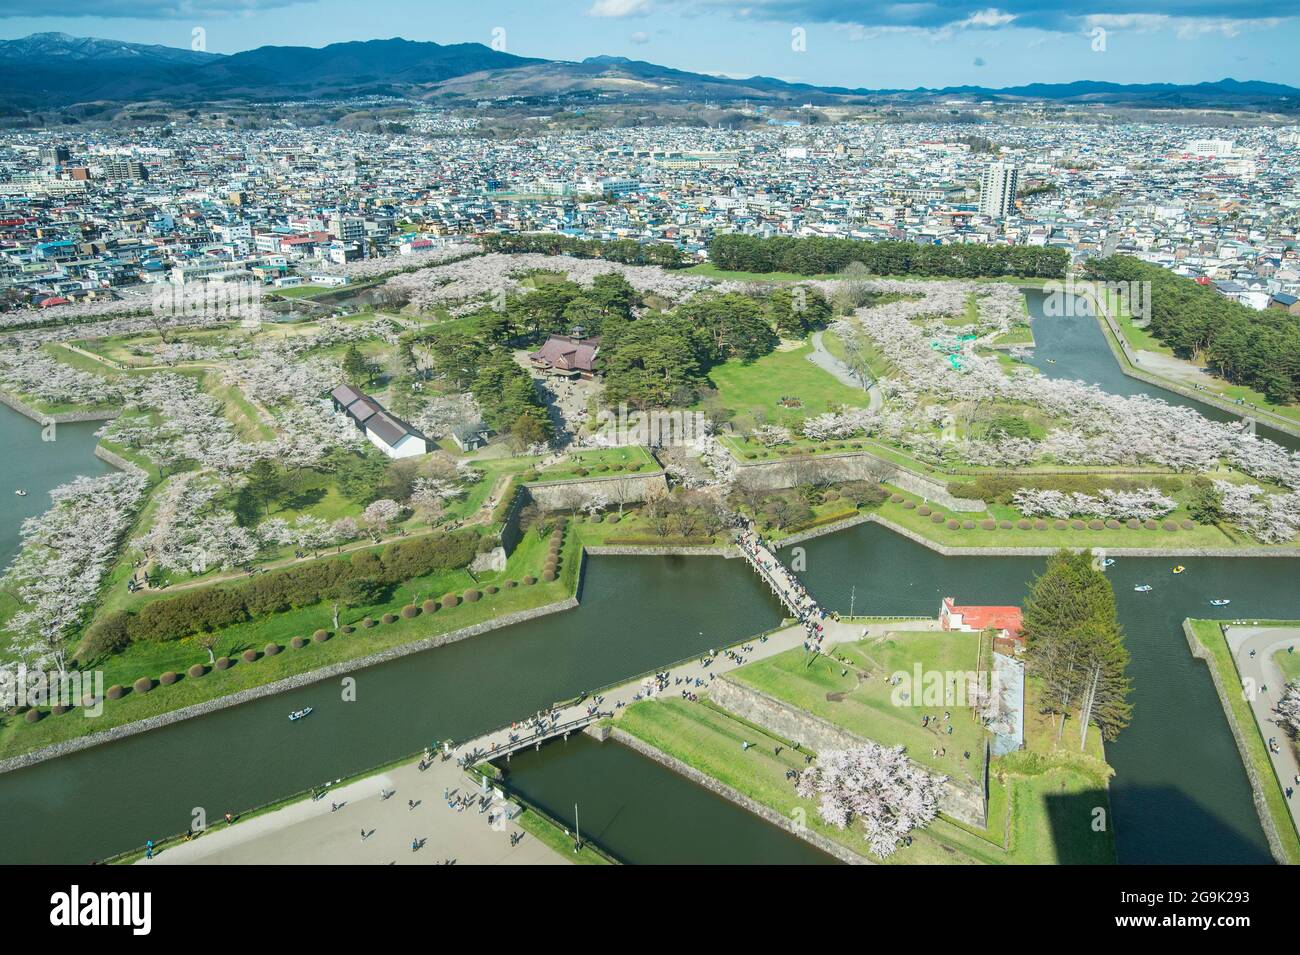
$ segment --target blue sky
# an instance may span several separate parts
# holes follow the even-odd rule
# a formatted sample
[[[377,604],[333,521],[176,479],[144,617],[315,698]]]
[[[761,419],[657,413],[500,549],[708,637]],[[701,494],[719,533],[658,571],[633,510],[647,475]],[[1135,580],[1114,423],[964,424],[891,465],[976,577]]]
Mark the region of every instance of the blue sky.
[[[320,46],[337,41],[399,36],[414,40],[500,42],[516,54],[572,60],[598,54],[621,55],[694,71],[740,76],[759,74],[824,85],[882,88],[971,84],[989,86],[1091,79],[1118,82],[1196,82],[1230,77],[1300,84],[1300,0],[1057,0],[1000,0],[996,3],[949,0],[885,3],[799,0],[421,0],[61,0],[61,16],[50,16],[50,0],[0,0],[0,37],[10,38],[47,30],[188,48],[194,27],[203,28],[209,51],[232,52],[267,44]]]

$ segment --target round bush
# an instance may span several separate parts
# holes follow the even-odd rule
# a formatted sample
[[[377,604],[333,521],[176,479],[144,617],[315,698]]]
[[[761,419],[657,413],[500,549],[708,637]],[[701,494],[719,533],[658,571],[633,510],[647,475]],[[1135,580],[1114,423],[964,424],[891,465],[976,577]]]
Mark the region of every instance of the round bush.
[[[357,628],[349,624],[345,623],[343,626],[339,627],[339,633],[344,634],[355,633]]]
[[[38,709],[33,708],[26,711],[24,718],[27,723],[34,724],[43,718],[44,714]]]
[[[115,683],[114,685],[110,686],[106,693],[107,698],[111,700],[118,700],[124,695],[126,691],[124,687]]]
[[[917,510],[918,514],[924,516],[928,516],[932,513],[932,509],[927,505],[921,505]]]
[[[53,715],[61,715],[67,712],[70,708],[69,706],[62,704],[56,704],[50,708]]]
[[[384,613],[380,619],[382,624],[392,624],[398,619],[393,613]]]
[[[152,678],[146,677],[141,677],[133,683],[132,688],[135,693],[142,694],[147,693],[153,689],[153,682]]]
[[[1180,522],[1180,526],[1185,530],[1193,530],[1196,526],[1195,522],[1189,519],[1184,519]]]
[[[997,521],[991,518],[982,520],[980,524],[981,527],[986,530],[995,530],[997,527]]]
[[[503,587],[506,589],[512,589],[517,586],[517,582],[512,579],[508,579],[503,582]]]
[[[1044,531],[1048,529],[1048,525],[1046,521],[1040,519],[1034,522],[1034,529],[1040,531]]]
[[[547,568],[542,575],[542,580],[547,582],[554,581],[556,578],[555,570]]]
[[[277,655],[282,649],[278,643],[272,642],[265,645],[263,652],[265,656],[269,657]]]
[[[889,500],[893,503],[902,503],[904,499],[903,495],[896,493],[891,494]]]
[[[290,646],[294,649],[300,649],[304,647],[307,641],[301,636],[294,636],[290,642]]]
[[[173,671],[167,671],[160,675],[159,680],[159,685],[168,686],[175,684],[179,679],[179,675]]]
[[[329,632],[324,630],[318,630],[314,633],[312,638],[314,642],[321,643],[327,641],[330,637]]]
[[[431,599],[427,599],[421,604],[421,608],[424,613],[435,613],[439,607],[437,601]]]
[[[618,514],[612,514],[607,516],[607,522],[611,524],[617,524],[621,519]]]
[[[484,589],[484,593],[488,595],[492,595],[499,592],[499,588],[495,585],[487,585]]]
[[[532,586],[537,582],[537,578],[531,575],[527,575],[522,579],[522,583],[527,586]]]
[[[976,521],[968,519],[962,522],[962,528],[968,530],[976,528]]]
[[[589,519],[591,523],[600,523],[604,520],[604,516],[598,513],[591,515]]]
[[[1055,530],[1063,530],[1068,529],[1069,525],[1068,521],[1061,519],[1057,519],[1059,520],[1055,520],[1053,525]]]
[[[1026,530],[1030,529],[1032,525],[1030,521],[1022,518],[1016,522],[1017,529]]]
[[[1127,519],[1126,526],[1130,529],[1138,529],[1141,527],[1141,523],[1138,519],[1134,518]]]
[[[458,595],[449,593],[442,597],[440,603],[443,608],[455,608],[460,602]]]
[[[366,616],[361,622],[362,627],[368,629],[372,628],[376,626],[376,622],[373,618]]]
[[[100,701],[92,694],[86,694],[80,702],[82,706],[88,709],[92,708]]]
[[[946,522],[946,528],[953,530],[960,529],[961,525],[961,522],[954,518],[950,519]]]
[[[1145,522],[1143,526],[1149,530],[1158,530],[1160,526],[1158,522],[1153,519],[1150,519]]]
[[[1093,530],[1100,530],[1105,528],[1105,521],[1098,519],[1089,521],[1088,527]]]
[[[1105,523],[1105,527],[1112,530],[1121,528],[1122,524],[1117,520],[1112,518],[1107,520]]]
[[[1071,527],[1076,530],[1081,530],[1086,528],[1086,524],[1083,520],[1075,519],[1070,522]]]
[[[246,662],[250,663],[255,662],[258,658],[258,654],[256,650],[251,647],[242,653],[242,659]]]
[[[482,594],[476,589],[472,588],[465,591],[462,598],[467,602],[476,602],[481,598]]]
[[[232,665],[232,662],[229,657],[224,656],[217,658],[214,665],[215,669],[224,671]]]
[[[414,605],[407,605],[402,608],[400,612],[403,619],[412,619],[420,613],[420,608]]]
[[[944,516],[940,513],[933,513],[930,517],[931,522],[935,524],[939,524],[944,522]]]
[[[203,664],[194,664],[188,669],[187,673],[190,678],[197,679],[206,675],[207,669]]]
[[[912,510],[916,508],[916,503],[913,501],[907,500],[909,501],[904,501],[902,505],[904,509]]]
[[[1174,532],[1178,530],[1178,525],[1176,521],[1170,520],[1164,522],[1163,529],[1168,532]]]
[[[1008,519],[1003,519],[998,522],[999,529],[1011,529],[1013,525],[1012,521]]]

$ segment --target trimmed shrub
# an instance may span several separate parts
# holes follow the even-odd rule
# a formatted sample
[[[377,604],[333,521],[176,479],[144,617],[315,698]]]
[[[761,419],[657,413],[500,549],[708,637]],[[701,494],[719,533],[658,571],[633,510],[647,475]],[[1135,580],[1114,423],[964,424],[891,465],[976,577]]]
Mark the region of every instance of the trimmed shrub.
[[[382,615],[380,619],[382,624],[391,624],[397,621],[397,616],[389,612]]]
[[[1134,518],[1129,518],[1126,523],[1127,528],[1132,529],[1138,529],[1141,527],[1141,523],[1138,519]]]
[[[1022,518],[1016,522],[1016,527],[1021,530],[1026,530],[1030,529],[1032,525],[1030,521]]]
[[[1040,531],[1044,531],[1048,529],[1048,525],[1046,521],[1042,520],[1036,520],[1034,523],[1034,529]]]
[[[312,638],[314,642],[321,643],[327,641],[330,637],[329,632],[324,630],[318,630],[314,633]]]
[[[968,519],[962,522],[962,528],[968,530],[976,528],[976,521]]]
[[[1105,528],[1105,521],[1099,519],[1089,520],[1088,527],[1093,530],[1100,530]]]
[[[997,520],[991,519],[985,519],[980,522],[981,527],[986,530],[995,530],[997,527]]]
[[[265,645],[263,652],[265,656],[269,657],[277,655],[282,649],[278,643],[272,642]]]
[[[33,708],[26,711],[24,718],[27,723],[34,724],[43,718],[44,714],[38,709]]]
[[[489,595],[493,595],[499,592],[499,588],[493,584],[488,584],[483,589],[484,594]]]
[[[1083,520],[1075,519],[1070,521],[1071,528],[1077,530],[1081,530],[1086,528],[1086,524]]]
[[[355,628],[350,625],[341,625],[339,628],[338,633],[342,635],[347,635],[355,632]]]
[[[258,658],[258,653],[254,648],[249,648],[243,652],[242,657],[243,660],[248,663],[256,662]]]
[[[902,503],[905,499],[903,495],[896,493],[890,495],[889,500],[893,503]]]
[[[554,569],[547,568],[549,569],[544,570],[542,576],[542,580],[548,582],[553,581],[557,578]]]
[[[618,514],[612,514],[608,515],[606,519],[608,523],[613,524],[617,524],[621,519]]]
[[[173,671],[167,671],[159,676],[159,684],[163,686],[169,686],[175,684],[179,679],[179,675]]]
[[[916,503],[913,501],[905,500],[902,505],[903,508],[909,510],[916,509]]]
[[[949,519],[946,523],[947,528],[953,530],[960,529],[961,525],[961,522],[954,518],[953,519]]]
[[[1148,519],[1144,524],[1145,529],[1152,530],[1158,530],[1160,526],[1158,522],[1153,519]]]
[[[206,666],[200,663],[196,663],[187,670],[187,674],[190,678],[197,679],[206,675],[207,671]]]
[[[1004,519],[999,521],[998,526],[1002,529],[1011,529],[1013,525],[1012,521],[1008,519]]]
[[[512,589],[517,586],[517,582],[512,579],[506,579],[503,583],[503,587],[506,589]]]
[[[1178,523],[1172,520],[1164,521],[1163,529],[1168,532],[1174,532],[1178,530]]]
[[[124,611],[116,611],[109,614],[89,628],[76,650],[77,659],[93,660],[125,648],[131,641],[129,630],[129,615]]]
[[[214,665],[215,669],[223,671],[229,669],[232,664],[232,662],[229,657],[223,656],[217,658]]]
[[[522,583],[527,586],[532,586],[537,582],[537,578],[531,575],[528,575],[522,578]]]
[[[481,598],[482,594],[476,589],[471,588],[465,591],[462,598],[467,602],[476,602]]]
[[[368,629],[372,628],[376,626],[376,622],[372,617],[366,616],[361,622],[362,627]]]
[[[68,712],[71,707],[63,704],[56,704],[50,708],[53,715],[62,715],[67,712]]]
[[[144,694],[150,692],[154,686],[152,678],[146,677],[140,677],[132,685],[133,692],[140,694]]]
[[[439,608],[439,603],[431,598],[423,601],[421,605],[421,608],[424,613],[435,613]]]
[[[420,608],[414,605],[406,605],[401,609],[400,614],[403,619],[414,619],[420,612]]]
[[[932,513],[932,509],[927,505],[922,505],[916,509],[918,513],[923,516],[928,516]]]
[[[1063,519],[1059,519],[1053,522],[1054,529],[1059,530],[1066,530],[1069,526],[1069,522]]]
[[[941,513],[933,513],[930,517],[931,522],[935,524],[940,524],[944,522],[945,518]]]
[[[1120,529],[1123,525],[1117,520],[1112,518],[1107,520],[1104,525],[1108,529]]]
[[[1190,519],[1184,519],[1179,523],[1183,530],[1191,530],[1195,529],[1196,525],[1194,521]]]
[[[304,647],[307,641],[301,636],[294,636],[290,642],[290,646],[295,649],[300,649]]]
[[[442,597],[440,603],[443,608],[454,608],[460,603],[460,599],[456,594],[448,593]]]

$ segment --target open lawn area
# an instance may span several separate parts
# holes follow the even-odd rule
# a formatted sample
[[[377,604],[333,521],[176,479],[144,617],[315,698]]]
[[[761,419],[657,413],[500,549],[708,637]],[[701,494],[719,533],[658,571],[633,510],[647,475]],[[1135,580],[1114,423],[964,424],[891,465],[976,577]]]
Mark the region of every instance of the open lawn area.
[[[975,673],[980,635],[962,633],[902,632],[875,639],[831,647],[832,658],[795,649],[739,668],[727,677],[842,727],[856,735],[889,745],[903,745],[914,761],[954,779],[978,785],[982,779],[986,731],[965,699],[965,680],[950,688],[955,692],[941,705],[922,706],[916,693],[908,693],[908,699],[895,701],[896,688],[890,685],[891,676],[899,673],[910,684],[919,665],[923,674]],[[984,666],[988,667],[989,642],[984,640]]]
[[[645,447],[638,445],[624,445],[613,447],[574,452],[565,455],[561,460],[539,472],[537,480],[542,481],[570,480],[576,478],[610,476],[622,473],[650,472],[660,469]]]
[[[778,350],[747,364],[736,361],[727,362],[711,370],[708,377],[717,389],[720,402],[730,414],[789,427],[796,426],[807,417],[820,414],[842,405],[865,406],[869,403],[869,396],[860,389],[845,385],[828,372],[807,360],[812,351],[812,343],[805,343],[796,349]]]

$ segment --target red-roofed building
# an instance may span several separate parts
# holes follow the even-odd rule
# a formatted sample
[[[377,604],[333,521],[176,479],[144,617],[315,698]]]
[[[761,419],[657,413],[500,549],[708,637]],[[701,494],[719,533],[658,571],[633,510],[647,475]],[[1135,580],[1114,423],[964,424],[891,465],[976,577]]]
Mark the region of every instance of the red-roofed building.
[[[995,644],[1002,643],[1005,648],[1020,652],[1024,647],[1022,610],[1016,606],[958,605],[953,597],[945,597],[942,602],[939,620],[942,629],[946,631],[977,632],[993,629],[996,633]]]
[[[534,366],[557,376],[591,380],[595,373],[595,361],[599,348],[599,338],[581,338],[569,336],[551,335],[539,350],[529,356]]]

